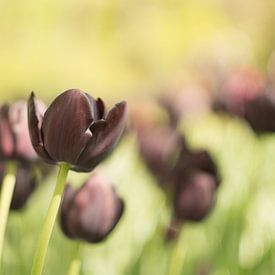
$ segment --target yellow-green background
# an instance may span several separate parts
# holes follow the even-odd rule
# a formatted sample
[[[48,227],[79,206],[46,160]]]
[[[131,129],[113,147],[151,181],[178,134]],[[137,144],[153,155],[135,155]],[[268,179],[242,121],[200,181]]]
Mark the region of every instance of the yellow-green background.
[[[137,96],[155,93],[163,86],[188,73],[193,64],[206,64],[210,61],[228,66],[239,64],[252,64],[265,72],[268,61],[275,45],[275,2],[271,0],[230,0],[167,1],[162,0],[80,1],[9,1],[0,0],[0,97],[2,101],[28,97],[32,90],[41,98],[48,102],[61,92],[69,88],[80,88],[104,99],[108,102],[125,98],[133,101]],[[211,274],[219,275],[254,274],[274,274],[275,270],[275,141],[272,135],[260,138],[255,136],[244,123],[211,115],[185,124],[187,138],[194,147],[205,146],[210,149],[218,163],[224,180],[218,194],[217,205],[207,221],[200,224],[185,224],[179,245],[182,274],[198,274],[200,269],[209,269]],[[134,137],[130,136],[123,142],[102,168],[113,181],[126,202],[126,212],[120,224],[103,245],[86,245],[83,255],[82,274],[110,275],[129,274],[155,275],[167,274],[171,248],[163,243],[159,228],[165,225],[168,216],[163,195],[157,188],[153,179],[137,156]],[[29,272],[35,243],[54,183],[54,175],[37,190],[24,210],[10,215],[4,252],[4,275],[23,275]],[[65,274],[73,251],[73,243],[64,238],[57,225],[50,246],[44,274]],[[86,176],[71,173],[70,180],[79,185]]]

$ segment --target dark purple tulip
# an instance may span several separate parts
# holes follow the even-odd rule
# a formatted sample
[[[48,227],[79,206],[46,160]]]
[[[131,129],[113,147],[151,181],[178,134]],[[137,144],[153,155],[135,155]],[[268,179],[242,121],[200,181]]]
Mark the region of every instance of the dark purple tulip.
[[[27,110],[27,106],[26,102],[22,101],[18,101],[11,105],[6,104],[1,106],[0,111],[0,160],[16,160],[33,161],[37,159],[37,155],[32,146],[28,130]]]
[[[40,110],[33,93],[31,95],[29,100],[28,111],[29,127],[32,143],[38,155],[48,162],[51,163],[65,162],[70,164],[72,169],[76,171],[86,172],[90,171],[110,153],[118,141],[122,133],[126,123],[126,117],[127,109],[125,101],[117,104],[105,116],[105,109],[103,101],[100,98],[96,100],[88,94],[76,89],[72,89],[66,91],[57,97],[48,108],[45,113]]]
[[[76,239],[81,239],[91,243],[96,243],[101,241],[107,237],[117,224],[121,217],[124,209],[124,203],[118,196],[115,190],[105,177],[99,174],[97,174],[90,177],[88,181],[77,191],[73,189],[70,185],[66,186],[65,191],[61,205],[61,211],[60,215],[61,221],[61,227],[63,231],[69,238]]]
[[[13,194],[10,208],[14,210],[20,209],[24,206],[34,190],[38,183],[38,180],[35,174],[32,169],[33,167],[30,163],[19,162],[17,166],[16,175],[16,179],[15,188]],[[5,164],[1,162],[0,167],[0,185],[2,182],[2,180],[4,176],[5,170]]]
[[[175,196],[174,204],[174,208],[176,217],[182,220],[199,221],[206,217],[213,205],[215,200],[215,196],[217,184],[216,178],[212,175],[198,170],[194,170],[186,174],[182,178],[182,183],[178,184],[177,192]]]
[[[174,196],[174,206],[175,216],[179,219],[183,220],[198,221],[202,220],[210,211],[214,203],[215,194],[220,181],[216,166],[210,155],[205,150],[195,151],[189,151],[188,149],[184,148],[181,153],[175,170],[176,176],[176,188]]]

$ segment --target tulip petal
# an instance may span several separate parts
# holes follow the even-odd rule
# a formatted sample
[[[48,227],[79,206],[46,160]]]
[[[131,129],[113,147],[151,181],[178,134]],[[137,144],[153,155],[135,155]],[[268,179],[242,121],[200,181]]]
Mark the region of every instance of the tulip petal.
[[[12,131],[11,126],[9,119],[9,112],[10,106],[6,104],[0,108],[0,159],[4,159],[12,157],[14,153],[15,147],[15,137]]]
[[[84,149],[77,162],[77,166],[72,169],[79,171],[90,171],[111,152],[114,147],[118,141],[124,129],[126,123],[127,115],[127,107],[126,102],[123,101],[115,105],[110,111],[107,116],[106,120],[101,120],[94,122],[90,128],[92,133],[92,137],[89,141],[85,149]]]
[[[24,163],[20,163],[17,169],[16,176],[16,182],[14,192],[13,194],[11,203],[10,208],[14,210],[17,210],[23,207],[26,203],[27,202],[38,183],[34,176],[32,172],[32,166],[30,165],[25,165]]]
[[[122,215],[124,209],[124,205],[123,201],[119,198],[115,190],[112,185],[107,182],[105,178],[100,175],[95,175],[85,184],[81,188],[75,197],[75,202],[79,209],[82,209],[78,213],[79,224],[78,233],[78,237],[93,243],[98,242],[104,239],[114,228],[120,219]]]
[[[78,158],[91,136],[89,129],[90,126],[93,121],[92,107],[89,99],[82,91],[76,89],[72,89],[64,92],[55,99],[45,113],[42,125],[42,131],[44,140],[44,144],[47,151],[52,158],[58,161],[64,161],[71,164],[75,164]]]
[[[10,106],[9,114],[11,126],[15,137],[15,153],[16,157],[21,158],[26,158],[30,160],[34,160],[37,159],[37,155],[32,145],[30,138],[28,127],[28,120],[27,118],[28,114],[27,109],[27,105],[25,101],[18,101],[16,102]]]
[[[197,170],[181,179],[186,182],[178,186],[178,189],[176,193],[176,197],[174,203],[174,208],[176,216],[180,219],[184,220],[199,221],[205,218],[213,206],[215,201],[216,185],[216,179],[210,174],[202,172]]]
[[[105,105],[102,99],[100,98],[98,98],[96,102],[97,106],[98,115],[98,119],[101,119],[105,117]]]
[[[43,119],[44,112],[46,108],[43,106],[42,102],[36,102],[34,93],[32,92],[30,97],[28,101],[28,118],[29,132],[32,144],[35,150],[40,157],[46,161],[50,163],[54,163],[54,161],[49,155],[44,146],[43,141],[41,130],[41,127]]]
[[[62,229],[67,236],[72,238],[74,237],[70,229],[70,227],[68,224],[68,213],[69,213],[71,208],[73,205],[73,199],[76,193],[75,189],[70,185],[68,183],[65,187],[64,191],[61,205],[60,210],[60,224]]]

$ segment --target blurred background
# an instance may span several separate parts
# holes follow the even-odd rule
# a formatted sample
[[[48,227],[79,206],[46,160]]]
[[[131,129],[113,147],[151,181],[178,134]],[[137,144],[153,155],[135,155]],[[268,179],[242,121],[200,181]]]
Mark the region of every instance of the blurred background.
[[[48,103],[60,93],[70,88],[79,88],[104,99],[108,105],[123,99],[134,105],[139,99],[151,100],[164,94],[168,97],[180,92],[184,98],[185,114],[179,128],[186,138],[191,148],[207,148],[217,163],[222,179],[217,195],[216,204],[208,218],[199,223],[185,223],[177,243],[177,258],[178,274],[213,274],[217,275],[242,274],[275,274],[275,138],[272,132],[257,135],[245,120],[229,115],[220,115],[211,111],[211,103],[221,96],[228,78],[237,72],[249,72],[249,80],[265,87],[272,94],[275,77],[275,2],[271,0],[201,0],[189,1],[167,0],[122,0],[104,1],[96,0],[70,1],[12,1],[0,0],[0,96],[1,102],[28,97],[31,91]],[[113,275],[125,274],[160,275],[168,274],[173,248],[163,240],[163,231],[170,217],[164,194],[139,156],[135,134],[129,132],[110,158],[98,168],[103,170],[114,183],[126,203],[126,211],[120,223],[104,243],[84,246],[82,274]],[[4,275],[28,274],[31,265],[35,241],[48,205],[55,179],[55,172],[34,194],[23,210],[12,212],[9,219],[4,257]],[[51,241],[44,274],[66,274],[74,248],[73,242],[65,238],[57,225]],[[69,180],[79,186],[87,176],[71,172]],[[135,111],[142,114],[142,106]],[[239,80],[243,86],[242,73]]]

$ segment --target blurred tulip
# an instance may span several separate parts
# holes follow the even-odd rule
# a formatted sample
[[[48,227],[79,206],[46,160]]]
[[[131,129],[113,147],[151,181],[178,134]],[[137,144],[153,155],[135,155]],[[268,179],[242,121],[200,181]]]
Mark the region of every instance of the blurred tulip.
[[[216,166],[214,162],[206,150],[190,151],[184,148],[180,155],[175,171],[177,179],[176,180],[176,188],[174,198],[174,206],[175,216],[179,219],[183,220],[198,221],[202,220],[206,216],[213,206],[216,190],[220,182]]]
[[[243,118],[251,127],[256,133],[275,132],[275,127],[274,121],[275,117],[275,101],[273,92],[267,92],[267,90],[264,78],[260,73],[254,70],[247,68],[248,69],[238,70],[231,74],[225,82],[220,98],[214,103],[213,107],[214,111],[222,111]]]
[[[61,211],[60,215],[61,227],[63,231],[69,238],[76,239],[81,239],[91,243],[99,242],[106,238],[114,228],[122,216],[124,208],[124,203],[118,196],[115,190],[104,176],[100,174],[96,174],[91,176],[88,180],[80,189],[76,191],[69,185],[66,186],[61,206]]]
[[[214,203],[217,184],[216,178],[209,174],[204,172],[194,170],[187,174],[182,177],[182,181],[177,187],[177,191],[175,195],[174,206],[175,213],[176,217],[184,221],[188,220],[191,221],[199,221],[205,218],[211,209]]]
[[[127,109],[125,102],[121,102],[115,105],[106,116],[103,102],[100,98],[96,100],[88,94],[76,89],[72,89],[66,91],[57,97],[48,108],[45,113],[40,111],[33,92],[31,95],[29,101],[28,109],[29,127],[32,143],[37,153],[45,160],[50,163],[65,162],[71,165],[72,169],[77,171],[86,172],[90,171],[110,153],[119,139],[125,126]]]
[[[26,203],[37,186],[40,182],[41,176],[44,179],[50,174],[52,169],[47,165],[43,163],[39,162],[34,163],[18,162],[17,164],[16,177],[15,188],[12,197],[11,204],[10,208],[14,210],[20,209],[25,206]],[[1,185],[5,172],[6,167],[5,163],[1,162],[0,165],[0,185]]]
[[[22,101],[18,101],[11,105],[6,104],[1,106],[0,111],[0,159],[3,161],[9,160],[13,160],[32,161],[37,160],[38,157],[33,148],[30,139],[28,130],[27,111],[27,106],[26,102]]]

